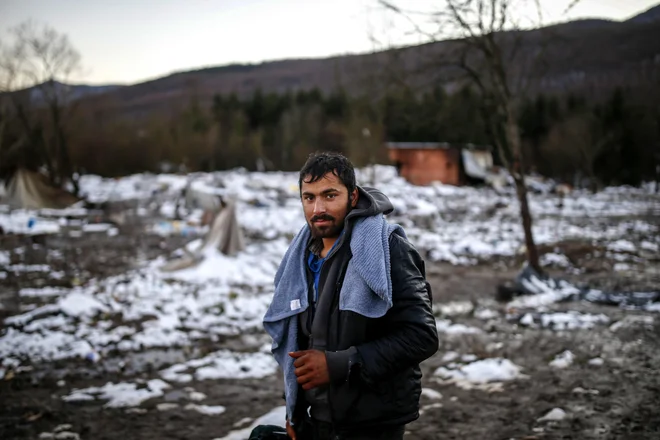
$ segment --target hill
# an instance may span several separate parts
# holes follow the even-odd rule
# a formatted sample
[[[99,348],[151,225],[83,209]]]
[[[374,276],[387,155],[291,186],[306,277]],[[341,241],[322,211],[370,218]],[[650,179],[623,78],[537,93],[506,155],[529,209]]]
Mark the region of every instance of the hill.
[[[257,88],[267,92],[285,92],[317,88],[324,92],[342,88],[352,94],[372,95],[394,78],[404,76],[417,90],[429,84],[442,84],[449,92],[458,85],[450,69],[430,69],[425,67],[430,61],[440,59],[456,42],[442,41],[370,54],[339,56],[320,59],[292,59],[254,64],[238,64],[185,71],[130,86],[86,89],[82,86],[75,86],[86,104],[113,114],[129,117],[140,117],[154,112],[175,111],[188,104],[192,96],[197,96],[206,105],[216,93],[228,94],[233,92],[242,97],[250,96]],[[502,37],[509,49],[517,38],[522,53],[533,54],[543,51],[543,67],[523,77],[531,93],[566,93],[576,91],[594,96],[617,86],[640,87],[660,76],[660,5],[622,22],[595,19],[579,20],[550,26],[537,30],[504,33]],[[515,66],[514,70],[523,71],[525,66]]]

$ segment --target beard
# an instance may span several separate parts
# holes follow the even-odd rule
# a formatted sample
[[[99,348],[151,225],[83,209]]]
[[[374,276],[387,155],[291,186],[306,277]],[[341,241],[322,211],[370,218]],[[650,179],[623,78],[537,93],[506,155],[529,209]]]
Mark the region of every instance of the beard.
[[[313,238],[333,238],[339,236],[344,226],[344,221],[342,220],[338,222],[334,217],[327,215],[321,215],[323,216],[314,217],[309,223],[310,230]],[[319,226],[314,223],[318,220],[328,220],[329,223]]]
[[[345,221],[345,215],[339,220],[328,214],[322,214],[317,216],[313,216],[308,223],[313,238],[317,239],[338,237],[341,233],[344,227]],[[314,223],[320,220],[327,220],[329,223],[319,226]],[[347,204],[346,215],[352,208],[350,202]]]

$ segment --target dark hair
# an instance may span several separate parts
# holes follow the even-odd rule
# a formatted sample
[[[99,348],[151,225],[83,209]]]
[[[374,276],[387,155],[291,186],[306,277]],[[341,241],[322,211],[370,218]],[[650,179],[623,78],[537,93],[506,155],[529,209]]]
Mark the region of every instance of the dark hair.
[[[301,193],[303,180],[307,183],[315,182],[319,180],[328,173],[330,172],[337,176],[342,183],[347,187],[349,194],[356,188],[356,181],[354,167],[347,157],[339,153],[333,152],[318,152],[310,155],[307,161],[300,172],[299,179],[299,186]]]

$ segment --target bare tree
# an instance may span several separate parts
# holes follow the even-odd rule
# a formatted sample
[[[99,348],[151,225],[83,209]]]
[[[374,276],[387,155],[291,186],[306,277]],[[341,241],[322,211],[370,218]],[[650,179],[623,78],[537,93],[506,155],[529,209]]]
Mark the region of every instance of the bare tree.
[[[13,108],[24,129],[26,142],[34,147],[40,143],[41,158],[48,171],[51,181],[56,185],[63,185],[67,180],[71,182],[76,193],[79,189],[71,161],[68,142],[67,123],[73,107],[72,89],[66,84],[73,74],[80,70],[80,56],[66,37],[47,25],[40,26],[31,21],[27,21],[10,30],[10,34],[13,39],[12,44],[4,48],[0,61],[0,70],[5,90],[10,92]],[[43,127],[39,115],[45,113]]]
[[[498,154],[514,181],[524,235],[528,264],[537,271],[541,271],[538,252],[533,235],[532,222],[525,179],[526,163],[518,126],[518,98],[529,86],[530,73],[542,58],[543,46],[523,47],[519,31],[539,26],[541,19],[540,0],[440,0],[435,11],[409,11],[387,0],[378,0],[381,5],[406,20],[415,32],[424,36],[430,42],[449,40],[441,50],[434,52],[432,61],[425,64],[425,68],[443,72],[445,80],[449,77],[456,83],[467,83],[479,91],[483,104],[483,116]],[[531,18],[522,16],[521,11],[531,8],[536,12]]]

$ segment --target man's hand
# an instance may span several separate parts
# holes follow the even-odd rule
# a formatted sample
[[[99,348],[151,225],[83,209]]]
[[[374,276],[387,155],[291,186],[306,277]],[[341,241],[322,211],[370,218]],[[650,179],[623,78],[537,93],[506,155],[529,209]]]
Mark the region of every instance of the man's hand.
[[[296,440],[296,435],[295,431],[291,425],[290,424],[289,420],[287,418],[286,423],[286,430],[287,434],[292,440]]]
[[[308,390],[328,384],[330,381],[325,353],[318,350],[302,350],[304,351],[290,352],[288,355],[297,360],[294,363],[297,382],[302,385],[303,390]]]

